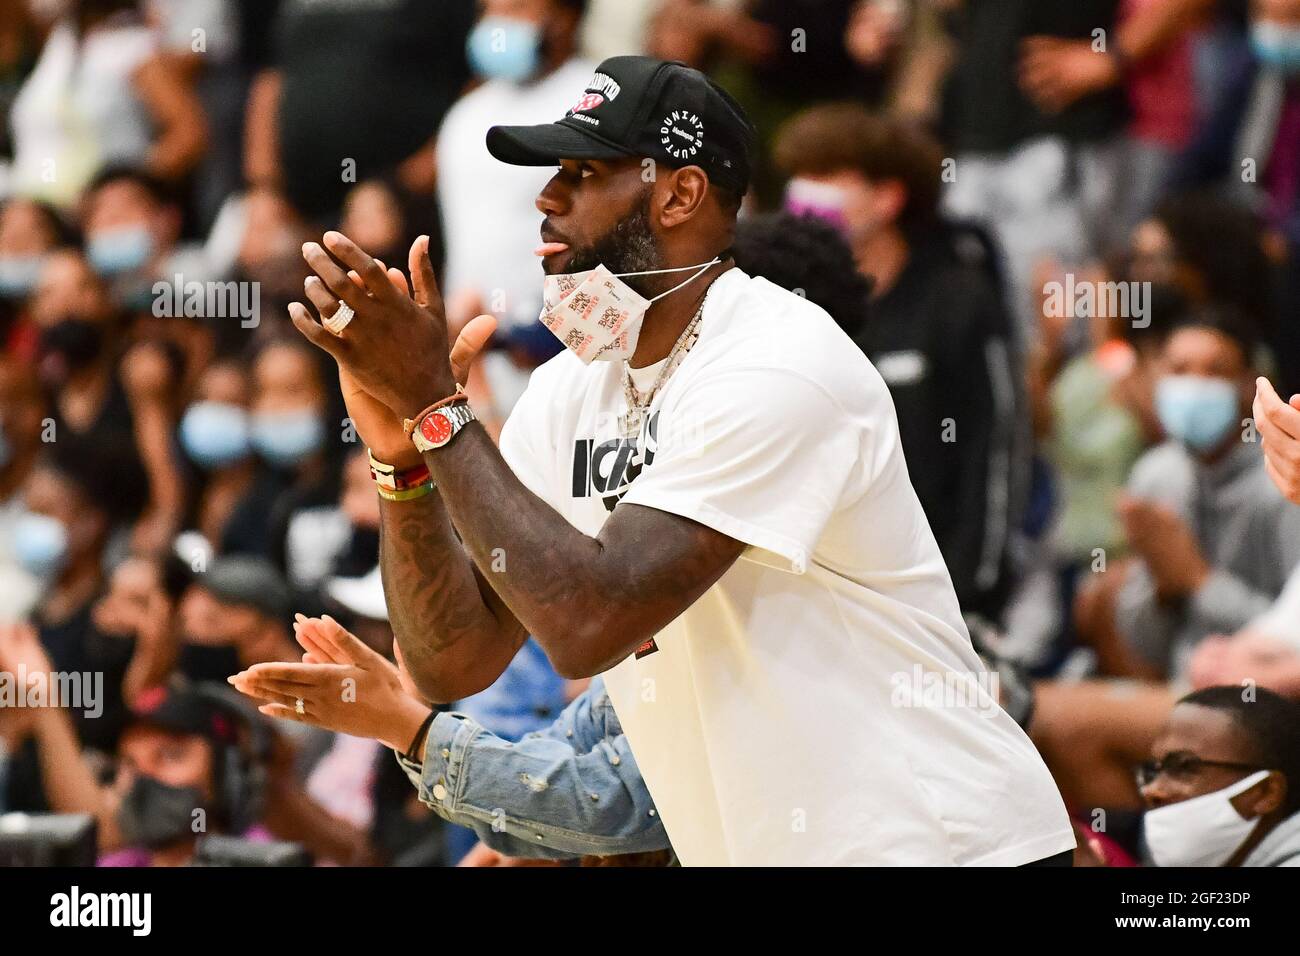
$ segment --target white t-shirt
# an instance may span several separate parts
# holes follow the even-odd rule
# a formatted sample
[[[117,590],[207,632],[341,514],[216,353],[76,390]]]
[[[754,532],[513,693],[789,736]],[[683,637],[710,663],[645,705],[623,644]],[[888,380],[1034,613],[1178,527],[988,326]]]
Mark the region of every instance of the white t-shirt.
[[[647,506],[697,520],[749,545],[739,560],[701,598],[654,638],[657,650],[625,660],[605,674],[606,686],[675,849],[686,865],[807,864],[1021,864],[1070,849],[1076,844],[1059,792],[1030,740],[988,694],[987,677],[968,637],[945,565],[907,476],[890,394],[869,361],[823,310],[775,285],[732,268],[713,283],[706,300],[699,340],[653,401],[641,433],[646,461],[617,432],[625,401],[619,362],[584,365],[567,351],[538,369],[501,435],[501,451],[520,479],[578,529],[594,537],[616,504]],[[945,675],[961,676],[966,705],[939,695]]]
[[[113,163],[142,163],[152,141],[151,120],[145,107],[135,94],[132,77],[155,52],[157,41],[152,31],[123,17],[122,22],[90,31],[80,43],[69,21],[60,22],[49,34],[38,61],[15,98],[10,117],[15,145],[12,188],[15,192],[63,205],[71,204],[100,167]]]

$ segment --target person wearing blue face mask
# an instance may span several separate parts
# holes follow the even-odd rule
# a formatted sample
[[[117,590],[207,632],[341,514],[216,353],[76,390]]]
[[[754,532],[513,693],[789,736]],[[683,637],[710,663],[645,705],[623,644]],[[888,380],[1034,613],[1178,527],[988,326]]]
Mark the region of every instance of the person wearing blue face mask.
[[[507,166],[493,161],[484,144],[482,131],[495,123],[542,123],[564,115],[582,96],[581,90],[595,72],[595,64],[577,56],[578,33],[587,4],[584,0],[487,0],[466,45],[469,61],[483,83],[461,98],[448,113],[437,140],[438,198],[442,212],[446,261],[444,282],[450,319],[458,325],[488,311],[498,317],[497,350],[487,354],[471,376],[470,387],[480,407],[498,421],[504,418],[522,391],[530,369],[555,354],[558,345],[537,319],[540,306],[537,260],[533,253],[542,217],[533,201],[549,176],[543,169]]]
[[[1127,495],[1118,504],[1128,544],[1135,557],[1104,616],[1110,620],[1120,644],[1131,654],[1136,671],[1150,677],[1179,678],[1185,675],[1196,645],[1209,634],[1237,632],[1276,601],[1292,571],[1300,565],[1300,511],[1288,503],[1267,475],[1257,429],[1250,417],[1256,382],[1252,362],[1257,340],[1253,327],[1240,313],[1220,306],[1195,312],[1174,328],[1164,345],[1155,392],[1155,408],[1168,440],[1145,453],[1132,468]]]
[[[181,416],[176,431],[176,441],[185,458],[193,465],[192,485],[196,490],[185,519],[185,528],[199,532],[214,550],[220,547],[233,517],[250,496],[256,494],[259,480],[273,480],[273,488],[262,488],[272,496],[282,490],[283,480],[268,478],[273,472],[259,461],[253,450],[250,435],[249,395],[250,387],[248,371],[240,360],[223,357],[205,367],[198,377],[192,399]]]
[[[200,467],[209,470],[217,470],[242,462],[250,453],[249,423],[247,412],[239,406],[220,402],[203,401],[194,403],[187,409],[180,422],[179,433],[182,446],[189,458]]]
[[[1224,70],[1214,107],[1200,123],[1195,140],[1179,159],[1166,189],[1173,191],[1212,184],[1255,205],[1268,226],[1284,234],[1293,250],[1300,235],[1300,0],[1250,0],[1249,36],[1239,56]],[[1241,165],[1243,156],[1251,158],[1253,175],[1244,178]]]
[[[266,556],[284,564],[287,530],[295,514],[304,509],[334,504],[338,498],[340,452],[352,446],[342,443],[342,426],[331,434],[329,421],[341,421],[328,411],[327,393],[321,369],[313,354],[295,341],[276,340],[260,349],[252,363],[249,384],[252,397],[247,401],[246,437],[250,458],[243,464],[232,464],[209,475],[216,499],[200,503],[199,527],[220,553]],[[233,446],[238,428],[229,406],[244,406],[242,384],[209,374],[202,379],[199,395],[207,401],[228,407],[200,414],[230,419],[222,425]],[[217,437],[208,435],[203,441],[215,445]]]
[[[255,393],[248,424],[250,445],[265,462],[276,468],[293,472],[309,464],[324,446],[324,394],[310,356],[295,344],[277,344],[269,347],[259,356],[254,368]]]
[[[1263,67],[1291,76],[1300,75],[1300,5],[1293,0],[1256,0],[1254,17],[1251,24],[1250,41],[1252,52]]]
[[[134,311],[147,310],[152,303],[152,288],[156,279],[171,282],[176,272],[193,272],[186,264],[193,261],[194,253],[178,246],[181,220],[180,212],[162,183],[142,171],[129,167],[109,167],[97,175],[87,189],[83,225],[86,237],[86,256],[96,273],[110,283],[113,295],[119,304]],[[207,275],[186,275],[186,279],[207,279]]]
[[[501,16],[483,16],[467,39],[467,53],[471,66],[478,75],[486,80],[497,79],[520,83],[532,78],[540,65],[542,33],[540,24],[530,20]]]
[[[482,5],[482,15],[466,40],[466,50],[470,67],[484,80],[500,80],[520,84],[537,80],[567,60],[573,53],[575,29],[586,11],[587,0],[487,0]]]
[[[34,291],[50,254],[56,247],[67,242],[70,237],[68,227],[51,207],[34,200],[14,196],[6,201],[0,209],[0,300],[20,302],[25,299]]]
[[[121,474],[106,466],[103,449],[69,435],[42,447],[41,456],[24,483],[22,497],[24,512],[10,527],[14,557],[39,581],[39,596],[28,617],[57,673],[102,673],[103,681],[98,712],[73,709],[74,725],[83,744],[104,748],[112,745],[125,711],[121,688],[133,653],[133,641],[101,633],[93,624],[93,608],[105,585],[104,554],[111,535],[138,515],[144,504],[143,490],[124,485]],[[7,783],[8,804],[12,809],[44,810],[45,797],[34,749],[16,753]]]
[[[37,380],[31,369],[10,358],[0,358],[0,593],[5,597],[0,603],[0,624],[22,619],[30,610],[39,596],[38,578],[29,571],[16,552],[15,531],[27,512],[21,493],[39,455],[42,420],[45,414],[45,403]]]

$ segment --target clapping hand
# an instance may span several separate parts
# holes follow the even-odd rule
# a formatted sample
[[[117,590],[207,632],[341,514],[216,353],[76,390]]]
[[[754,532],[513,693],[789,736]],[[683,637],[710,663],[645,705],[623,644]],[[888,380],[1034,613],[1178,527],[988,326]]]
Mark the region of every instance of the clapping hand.
[[[295,636],[306,652],[301,663],[259,663],[228,679],[243,694],[265,702],[258,709],[264,715],[284,718],[356,736],[373,738],[400,752],[404,752],[429,713],[429,707],[405,691],[398,668],[328,616],[311,619],[299,614],[294,623]]]

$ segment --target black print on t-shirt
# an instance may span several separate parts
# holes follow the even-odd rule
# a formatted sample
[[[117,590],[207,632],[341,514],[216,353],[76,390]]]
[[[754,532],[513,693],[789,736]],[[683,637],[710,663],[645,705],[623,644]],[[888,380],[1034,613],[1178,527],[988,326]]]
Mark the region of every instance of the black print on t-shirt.
[[[619,438],[598,442],[594,437],[575,440],[572,477],[572,496],[576,498],[600,496],[606,509],[611,513],[643,468],[653,462],[657,445],[658,423],[660,413],[656,412],[647,419],[639,439]]]

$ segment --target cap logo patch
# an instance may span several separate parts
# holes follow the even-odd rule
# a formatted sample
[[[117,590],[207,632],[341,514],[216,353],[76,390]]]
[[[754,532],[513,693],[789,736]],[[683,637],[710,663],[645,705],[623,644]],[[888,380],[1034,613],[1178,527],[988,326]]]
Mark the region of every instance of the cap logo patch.
[[[572,108],[571,112],[580,112],[593,110],[605,102],[605,97],[598,93],[586,93]]]
[[[694,112],[673,110],[664,120],[660,128],[661,144],[669,155],[678,160],[694,157],[702,147],[704,130],[703,123]]]
[[[587,88],[588,92],[602,93],[610,101],[615,100],[621,91],[621,85],[607,74],[596,72]]]

